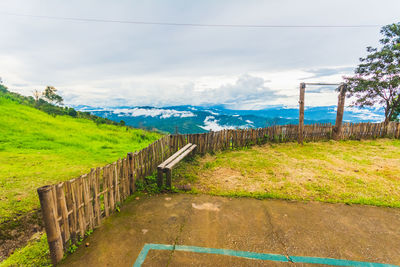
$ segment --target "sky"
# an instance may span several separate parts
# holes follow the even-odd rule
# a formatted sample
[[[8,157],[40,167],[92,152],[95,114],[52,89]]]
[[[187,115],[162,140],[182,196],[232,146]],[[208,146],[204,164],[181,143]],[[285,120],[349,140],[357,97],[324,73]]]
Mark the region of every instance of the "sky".
[[[1,0],[0,5],[0,77],[10,90],[31,96],[34,89],[42,90],[48,85],[56,87],[67,105],[116,106],[142,106],[205,105],[222,104],[231,109],[260,109],[273,105],[297,106],[299,82],[342,82],[343,75],[351,75],[359,62],[359,58],[365,56],[367,46],[377,46],[380,38],[379,27],[352,28],[256,28],[176,26],[65,20],[34,17],[43,16],[128,21],[207,24],[300,25],[384,25],[399,22],[400,0],[339,0],[331,1],[309,0],[298,1],[278,0],[217,0],[190,1],[184,0],[135,1],[129,0],[110,1],[100,0],[39,1],[31,0]],[[321,87],[315,86],[306,88],[306,105],[311,106],[337,105],[337,94],[334,87]]]

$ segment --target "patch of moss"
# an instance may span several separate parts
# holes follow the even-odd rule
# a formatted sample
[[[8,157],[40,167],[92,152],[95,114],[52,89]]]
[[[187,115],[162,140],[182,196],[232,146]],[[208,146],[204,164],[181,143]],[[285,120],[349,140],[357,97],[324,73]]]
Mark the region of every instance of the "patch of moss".
[[[43,234],[38,240],[32,241],[28,243],[25,247],[18,249],[9,257],[5,260],[0,263],[0,267],[25,266],[52,266],[49,256],[49,251],[46,234]]]

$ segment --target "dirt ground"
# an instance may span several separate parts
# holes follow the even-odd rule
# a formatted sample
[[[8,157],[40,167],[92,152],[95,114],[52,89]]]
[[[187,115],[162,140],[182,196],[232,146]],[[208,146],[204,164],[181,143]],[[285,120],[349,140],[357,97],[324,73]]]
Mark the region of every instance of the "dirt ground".
[[[400,209],[357,205],[331,204],[316,202],[306,202],[274,200],[260,200],[245,198],[229,198],[201,195],[177,194],[163,194],[156,196],[147,196],[129,202],[122,207],[121,211],[106,219],[101,227],[85,240],[90,246],[82,246],[62,262],[60,266],[132,266],[143,257],[143,266],[312,266],[316,264],[285,262],[257,259],[218,253],[211,254],[180,250],[177,247],[192,246],[210,250],[214,249],[240,251],[246,255],[251,252],[266,255],[277,255],[286,259],[293,259],[297,256],[352,261],[356,261],[391,264],[400,264]],[[145,244],[154,244],[169,245],[170,250],[151,249],[145,256],[138,257]]]
[[[36,210],[29,213],[19,216],[12,220],[7,221],[0,224],[0,262],[8,257],[15,249],[20,247],[26,244],[29,240],[40,237],[40,233],[44,230],[40,211]]]

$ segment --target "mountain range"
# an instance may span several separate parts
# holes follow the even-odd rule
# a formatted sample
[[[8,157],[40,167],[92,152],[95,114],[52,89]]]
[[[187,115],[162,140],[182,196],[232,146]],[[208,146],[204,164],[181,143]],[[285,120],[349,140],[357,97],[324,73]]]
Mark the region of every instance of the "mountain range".
[[[192,106],[188,105],[164,107],[139,106],[135,107],[124,106],[112,107],[94,107],[83,105],[73,106],[77,110],[91,113],[95,115],[113,120],[118,122],[122,120],[128,125],[138,128],[152,129],[156,129],[163,132],[174,133],[201,133],[209,131],[216,131],[224,129],[249,128],[256,128],[274,125],[294,124],[298,123],[298,107],[276,106],[271,106],[261,110],[235,110],[227,109],[222,106]],[[361,109],[354,107],[345,107],[344,122],[378,122],[383,120],[383,110],[375,108],[367,108]],[[305,107],[305,124],[322,123],[335,123],[336,113],[336,106],[321,106],[317,107]]]

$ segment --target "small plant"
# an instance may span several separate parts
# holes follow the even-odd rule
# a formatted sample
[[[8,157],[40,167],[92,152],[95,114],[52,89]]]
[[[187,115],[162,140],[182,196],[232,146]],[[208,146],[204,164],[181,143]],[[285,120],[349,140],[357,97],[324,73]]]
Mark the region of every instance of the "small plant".
[[[136,180],[135,184],[137,191],[144,191],[145,187],[145,184],[143,180]]]
[[[216,163],[214,162],[206,162],[203,167],[205,169],[213,169],[216,165]]]
[[[86,231],[85,234],[86,237],[90,236],[93,232],[93,229],[89,229],[91,230]]]
[[[82,237],[79,237],[77,242],[76,243],[79,247],[82,243],[83,239]]]
[[[265,134],[262,139],[261,141],[263,145],[264,144],[267,143],[270,139],[269,135],[267,134]]]
[[[70,254],[74,253],[77,249],[78,248],[74,243],[73,245],[71,239],[70,241],[69,239],[68,244],[67,252]]]
[[[116,204],[116,211],[119,212],[120,212],[120,208],[121,204],[122,203],[118,202]]]
[[[142,180],[137,180],[135,184],[136,186],[137,191],[144,191],[151,194],[157,194],[164,190],[166,188],[162,188],[160,189],[157,185],[157,177],[156,173],[154,173],[151,175],[146,177]]]

